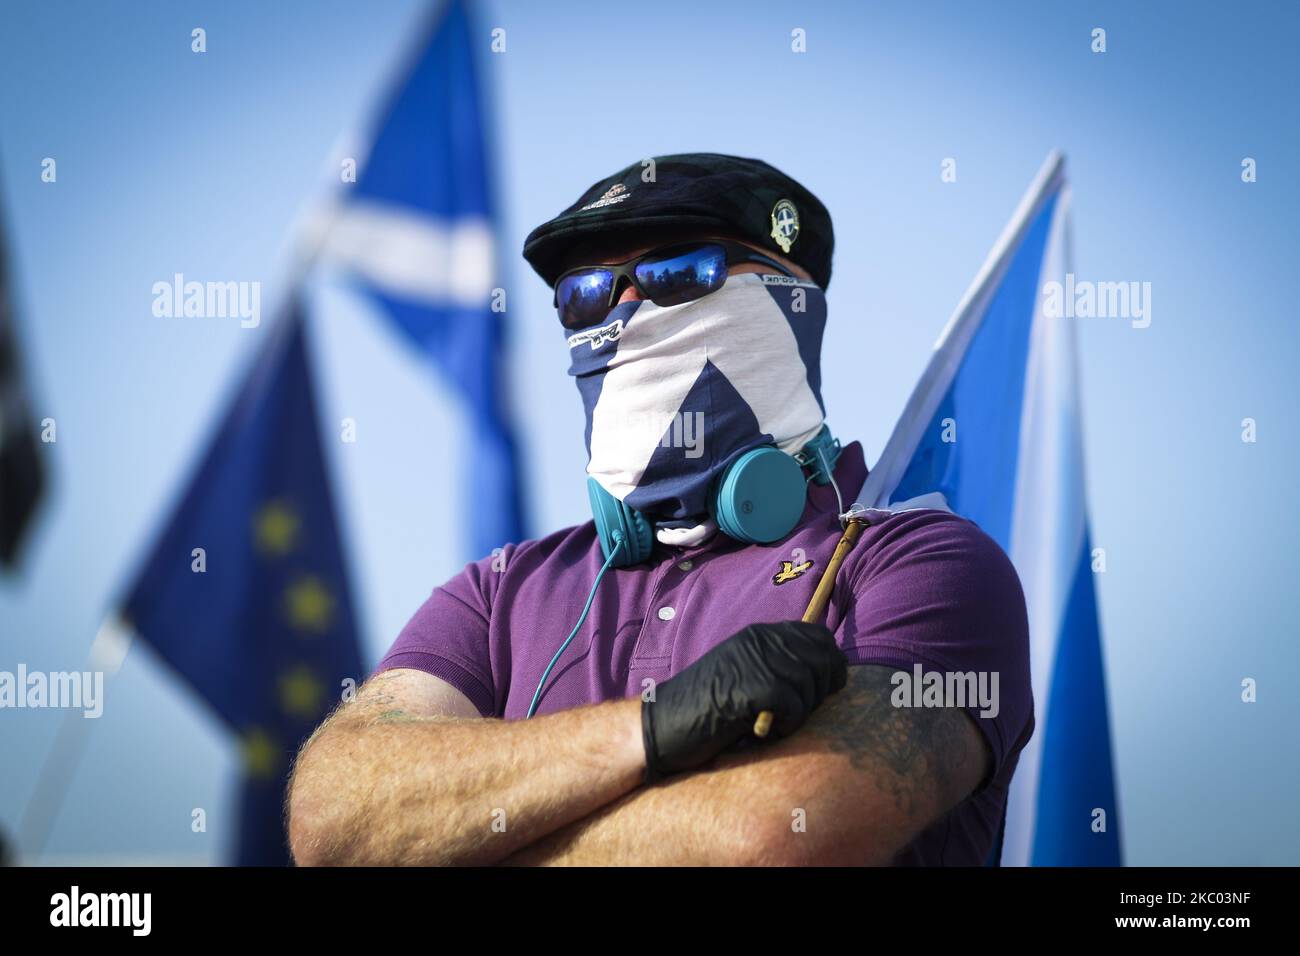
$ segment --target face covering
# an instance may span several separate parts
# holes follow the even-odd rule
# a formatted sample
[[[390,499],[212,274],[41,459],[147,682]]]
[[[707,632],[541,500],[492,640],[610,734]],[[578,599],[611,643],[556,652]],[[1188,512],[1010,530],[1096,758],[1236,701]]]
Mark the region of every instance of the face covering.
[[[820,394],[819,356],[826,315],[825,295],[815,284],[788,277],[747,273],[730,276],[720,289],[693,302],[667,307],[643,301],[618,304],[600,326],[566,334],[571,354],[570,374],[575,377],[586,411],[587,472],[611,494],[669,529],[697,525],[706,520],[709,487],[735,459],[754,448],[769,443],[794,455],[820,430],[825,416]]]

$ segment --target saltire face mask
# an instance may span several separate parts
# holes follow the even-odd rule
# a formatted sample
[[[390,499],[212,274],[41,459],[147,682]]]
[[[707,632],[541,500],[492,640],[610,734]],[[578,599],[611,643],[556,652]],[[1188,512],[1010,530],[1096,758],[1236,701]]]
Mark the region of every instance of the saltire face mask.
[[[820,392],[820,352],[826,317],[825,294],[814,283],[787,276],[746,273],[730,275],[716,291],[680,305],[657,305],[647,300],[616,304],[598,325],[566,333],[573,374],[585,405],[589,475],[616,498],[668,526],[699,521],[706,515],[710,486],[732,462],[751,449],[768,444],[795,455],[821,429],[825,415]]]

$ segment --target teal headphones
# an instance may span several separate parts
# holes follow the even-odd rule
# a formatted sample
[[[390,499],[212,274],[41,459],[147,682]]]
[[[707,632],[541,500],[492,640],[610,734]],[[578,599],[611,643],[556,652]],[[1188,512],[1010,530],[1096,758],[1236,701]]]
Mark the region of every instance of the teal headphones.
[[[771,444],[747,451],[728,466],[711,490],[708,501],[709,512],[724,533],[745,543],[768,543],[784,537],[796,526],[805,506],[807,481],[834,485],[833,470],[842,448],[825,425],[795,456],[787,455]],[[652,519],[612,496],[592,478],[588,478],[588,490],[595,523],[605,561],[595,578],[578,621],[542,673],[525,716],[531,718],[536,712],[548,677],[589,614],[600,582],[610,567],[627,567],[649,559],[655,542]]]
[[[789,455],[770,444],[747,451],[728,466],[709,492],[708,512],[725,534],[744,543],[768,543],[784,537],[796,526],[805,506],[808,479],[822,486],[833,482],[832,473],[842,448],[825,425],[796,455]],[[593,478],[588,478],[587,486],[595,524],[605,559],[615,567],[626,567],[648,560],[654,545],[653,520],[613,496]]]

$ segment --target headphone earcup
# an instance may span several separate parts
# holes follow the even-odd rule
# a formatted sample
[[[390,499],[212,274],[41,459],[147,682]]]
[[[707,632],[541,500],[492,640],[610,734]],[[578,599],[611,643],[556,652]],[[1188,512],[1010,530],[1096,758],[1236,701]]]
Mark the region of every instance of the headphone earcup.
[[[802,468],[795,458],[772,446],[764,446],[745,453],[727,468],[710,499],[710,511],[722,531],[731,537],[746,543],[768,543],[786,536],[798,523],[806,503],[806,483]]]
[[[622,541],[622,548],[611,564],[616,567],[625,567],[639,563],[649,558],[653,548],[653,531],[650,524],[640,512],[614,497],[593,478],[589,477],[586,482],[594,520],[604,556],[608,560]]]

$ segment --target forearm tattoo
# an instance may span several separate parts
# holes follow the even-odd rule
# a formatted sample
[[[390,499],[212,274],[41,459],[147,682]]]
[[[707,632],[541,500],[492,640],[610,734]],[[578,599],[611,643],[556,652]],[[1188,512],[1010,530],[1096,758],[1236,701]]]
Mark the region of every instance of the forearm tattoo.
[[[808,732],[826,741],[833,751],[847,756],[856,771],[871,774],[878,786],[894,800],[898,809],[911,818],[937,801],[947,807],[965,798],[962,770],[971,759],[972,732],[969,715],[959,708],[895,707],[890,698],[895,688],[890,679],[898,668],[878,665],[851,666],[848,686],[830,698],[809,722]],[[987,767],[987,746],[981,738],[981,761]]]

